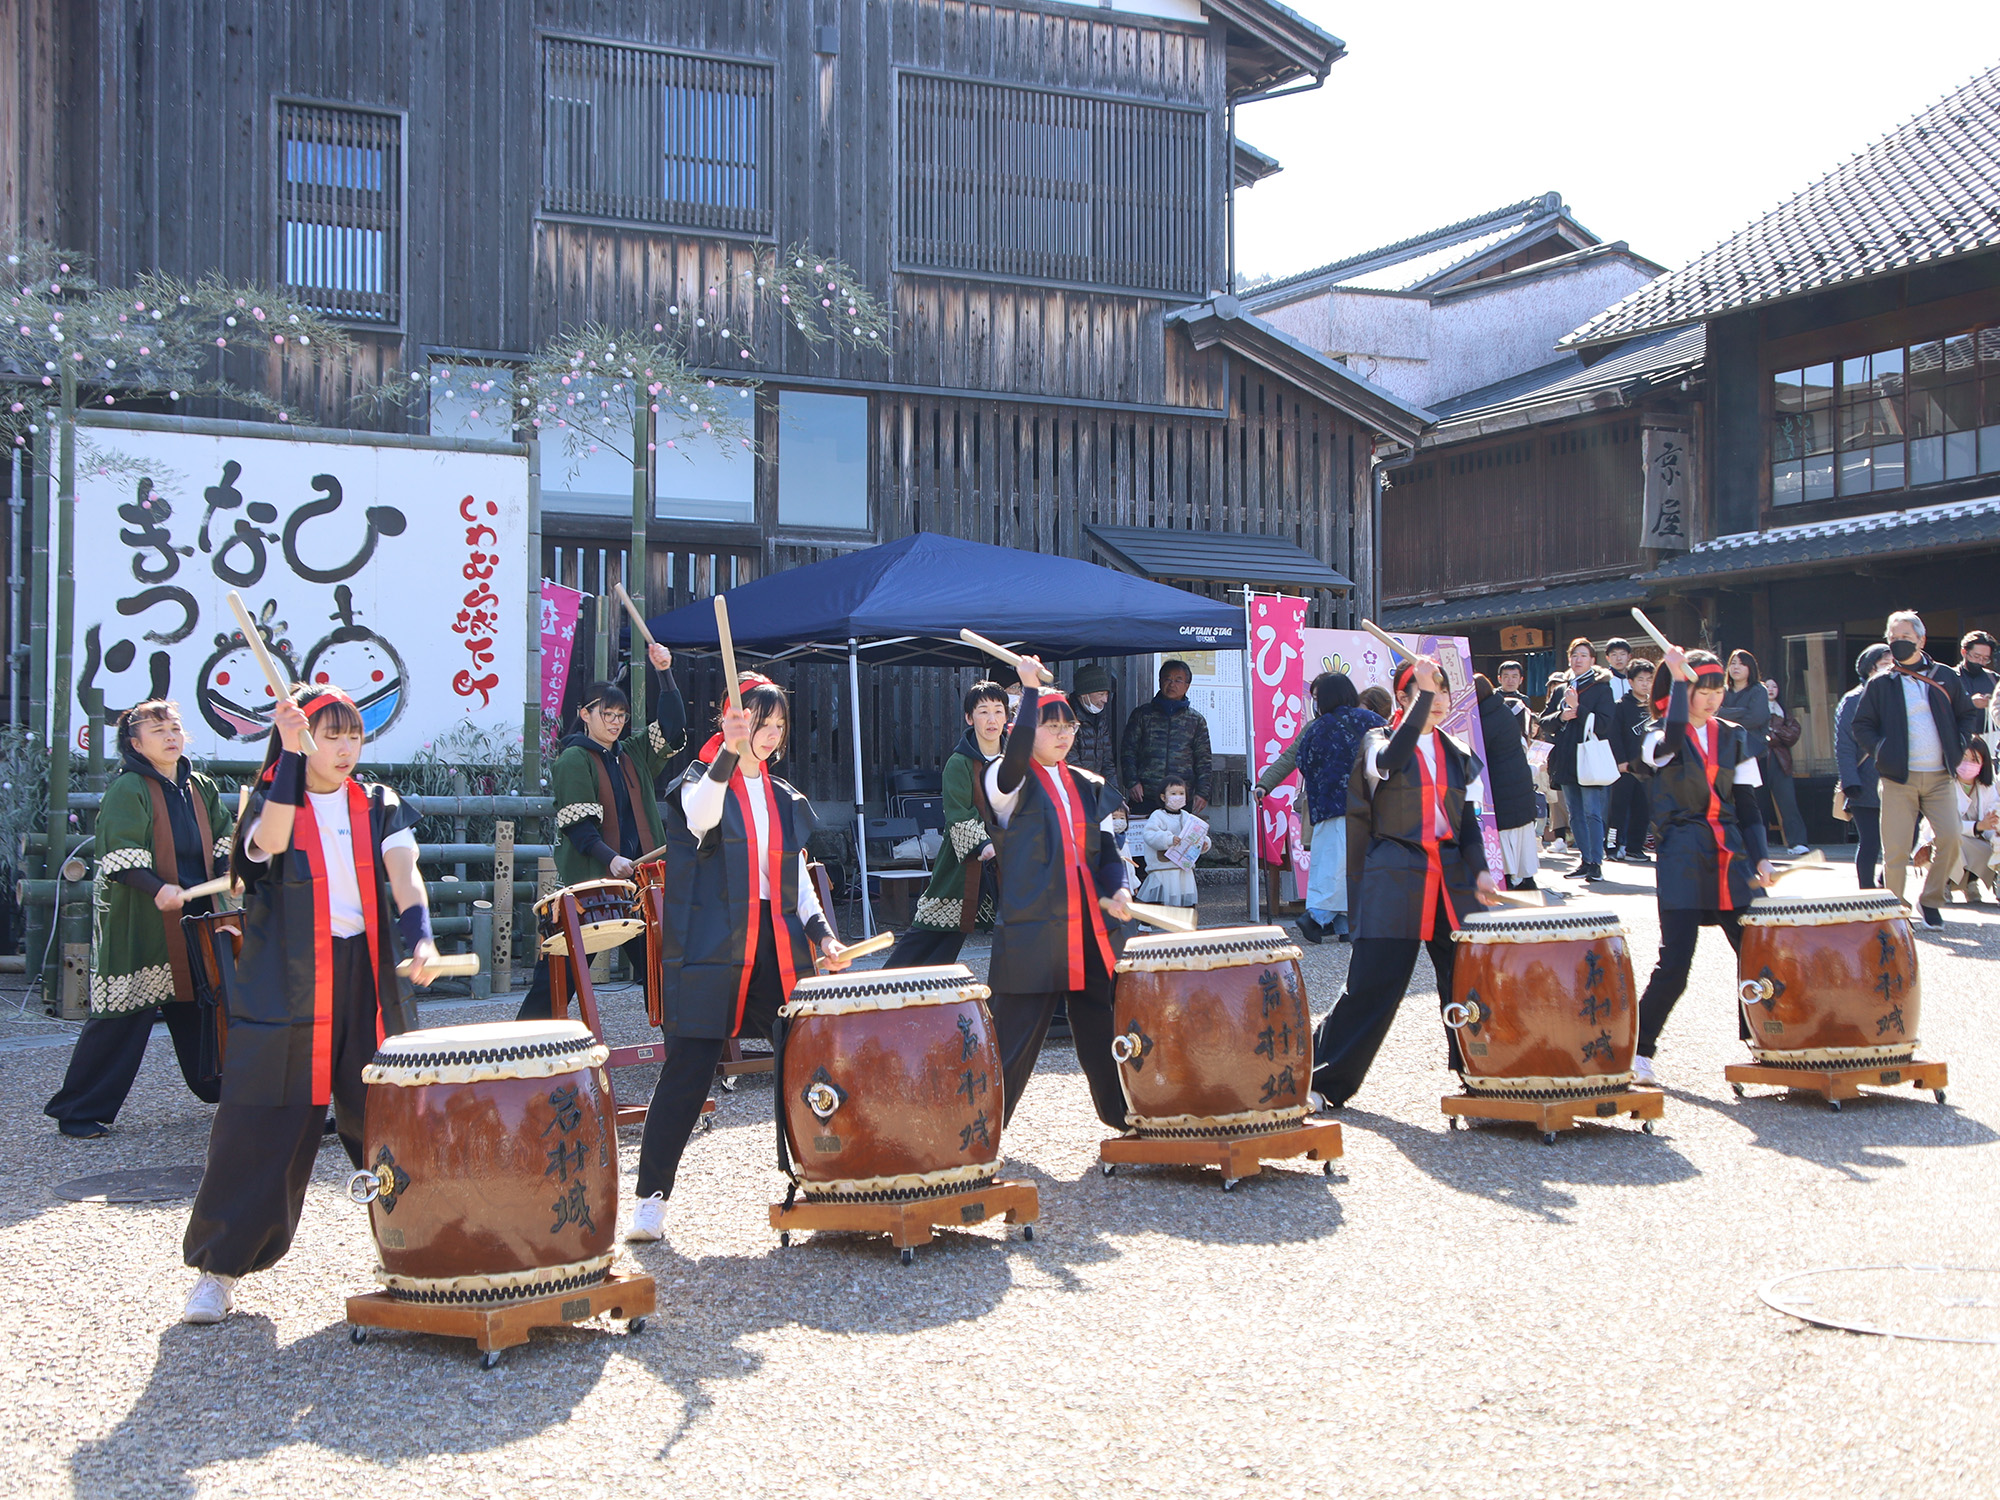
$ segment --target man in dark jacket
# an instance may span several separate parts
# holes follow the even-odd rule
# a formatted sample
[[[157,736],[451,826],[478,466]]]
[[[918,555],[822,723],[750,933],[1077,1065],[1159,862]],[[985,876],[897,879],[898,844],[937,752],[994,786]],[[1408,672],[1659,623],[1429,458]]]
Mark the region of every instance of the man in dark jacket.
[[[1597,652],[1587,637],[1571,641],[1568,653],[1570,682],[1560,695],[1553,694],[1541,721],[1554,740],[1549,769],[1551,783],[1560,787],[1582,863],[1573,875],[1586,882],[1601,882],[1609,785],[1585,786],[1578,781],[1578,746],[1585,737],[1607,741],[1612,733],[1615,703],[1611,672],[1597,665]]]
[[[1539,848],[1535,832],[1535,796],[1532,771],[1526,758],[1524,720],[1514,713],[1505,694],[1494,689],[1482,673],[1473,678],[1478,701],[1487,785],[1499,834],[1506,890],[1536,889],[1535,876],[1539,868]]]
[[[1960,824],[1952,781],[1967,740],[1979,730],[1981,714],[1968,697],[1958,672],[1935,663],[1923,652],[1927,632],[1915,611],[1899,611],[1888,618],[1885,637],[1896,666],[1867,684],[1854,717],[1853,737],[1861,752],[1873,755],[1879,780],[1885,886],[1902,899],[1919,816],[1930,823],[1936,844],[1919,902],[1925,926],[1940,930],[1947,883],[1956,863]]]
[[[1074,677],[1071,698],[1076,712],[1078,727],[1067,763],[1097,775],[1110,785],[1118,784],[1120,776],[1116,726],[1112,703],[1114,689],[1112,676],[1103,666],[1092,663],[1078,668]]]
[[[1892,661],[1887,646],[1878,642],[1863,649],[1854,666],[1860,682],[1838,701],[1834,726],[1835,756],[1846,810],[1857,834],[1856,871],[1857,886],[1863,889],[1877,888],[1881,853],[1879,796],[1876,770],[1872,756],[1863,752],[1855,741],[1851,730],[1868,682],[1889,669]]]
[[[1632,863],[1651,863],[1644,848],[1651,821],[1651,796],[1645,781],[1647,770],[1642,752],[1642,740],[1650,717],[1654,670],[1650,660],[1632,659],[1625,673],[1630,688],[1616,703],[1611,739],[1621,775],[1612,788],[1610,822],[1617,831],[1617,845],[1606,850],[1609,855],[1617,849],[1619,858]]]
[[[1141,818],[1160,808],[1163,782],[1169,775],[1186,779],[1190,796],[1189,809],[1199,815],[1206,811],[1211,793],[1212,756],[1206,719],[1186,700],[1193,674],[1185,661],[1170,659],[1163,663],[1159,673],[1160,690],[1153,699],[1136,707],[1126,722],[1120,754],[1123,780],[1132,818]]]
[[[1960,643],[1960,661],[1957,671],[1968,697],[1975,707],[1983,711],[1989,708],[1991,697],[2000,680],[1993,669],[1996,645],[1994,636],[1983,630],[1974,630],[1963,636]]]

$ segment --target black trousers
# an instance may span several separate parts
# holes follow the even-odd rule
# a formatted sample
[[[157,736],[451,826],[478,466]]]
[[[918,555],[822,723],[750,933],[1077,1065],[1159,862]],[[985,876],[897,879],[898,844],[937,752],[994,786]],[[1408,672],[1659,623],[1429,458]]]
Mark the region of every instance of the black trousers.
[[[671,1197],[681,1160],[699,1119],[724,1051],[725,1039],[667,1036],[658,1080],[646,1117],[636,1178],[636,1197]],[[739,1035],[770,1035],[786,998],[769,903],[760,904],[760,932]]]
[[[1848,810],[1858,836],[1858,845],[1855,862],[1857,885],[1861,889],[1878,888],[1881,884],[1881,856],[1880,807],[1868,808],[1856,807],[1850,804]]]
[[[551,984],[548,955],[540,954],[533,972],[530,988],[517,1012],[516,1020],[533,1020],[550,1019],[552,1012]],[[646,939],[642,934],[626,942],[619,951],[623,952],[630,970],[643,984],[647,959]]]
[[[235,1278],[269,1268],[289,1252],[323,1136],[326,1106],[312,1102],[271,1107],[223,1102],[217,1107],[211,1131],[206,1168],[183,1239],[184,1262],[199,1270]],[[332,1103],[337,1132],[351,1162],[360,1168],[366,1089],[360,1074],[376,1052],[377,1005],[366,936],[333,939]]]
[[[1003,1126],[1012,1119],[1032,1075],[1058,1005],[1066,1003],[1075,1049],[1100,1120],[1115,1129],[1125,1130],[1128,1107],[1112,1052],[1114,976],[1107,972],[1094,938],[1087,934],[1084,943],[1084,985],[1082,989],[1039,993],[995,992],[989,1003],[1001,1058],[1004,1083]]]
[[[1341,1106],[1359,1090],[1391,1027],[1409,985],[1420,949],[1428,949],[1436,973],[1440,1007],[1450,999],[1454,952],[1441,903],[1431,940],[1363,937],[1353,942],[1346,984],[1332,1011],[1321,1021],[1315,1031],[1313,1084],[1331,1107]],[[1455,1038],[1446,1030],[1448,1059],[1454,1070],[1460,1066]]]
[[[1658,1039],[1678,999],[1685,991],[1701,925],[1710,924],[1720,926],[1733,951],[1740,950],[1740,912],[1712,910],[1660,910],[1662,941],[1660,955],[1640,1000],[1637,1053],[1650,1059],[1655,1055]],[[1739,1035],[1746,1038],[1750,1035],[1739,1004],[1737,1008]]]
[[[897,942],[883,966],[890,969],[946,965],[957,962],[966,934],[957,930],[948,931],[912,926]]]
[[[176,1002],[129,1012],[96,1016],[87,1021],[76,1043],[60,1090],[46,1105],[43,1113],[61,1123],[112,1122],[127,1098],[145,1054],[153,1025],[160,1019],[166,1023],[186,1086],[203,1102],[213,1104],[220,1099],[220,1080],[201,1080],[201,1008],[190,1002]]]
[[[1613,845],[1607,831],[1607,853],[1615,846],[1628,855],[1642,854],[1650,826],[1651,799],[1647,783],[1631,773],[1624,773],[1613,787],[1607,819],[1609,827],[1618,830],[1617,845]]]

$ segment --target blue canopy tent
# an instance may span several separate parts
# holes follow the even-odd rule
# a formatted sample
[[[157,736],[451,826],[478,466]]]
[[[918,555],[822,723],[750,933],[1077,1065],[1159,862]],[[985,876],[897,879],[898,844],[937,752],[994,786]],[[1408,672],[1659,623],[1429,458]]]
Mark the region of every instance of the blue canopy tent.
[[[848,664],[854,759],[854,793],[857,821],[863,817],[859,664],[978,665],[991,660],[958,638],[963,627],[1048,661],[1186,650],[1243,650],[1248,642],[1244,609],[1079,560],[923,533],[772,575],[727,591],[734,646],[739,653],[763,659]],[[673,648],[719,650],[713,604],[705,599],[648,620],[654,639]],[[872,934],[864,840],[858,837],[865,927]]]

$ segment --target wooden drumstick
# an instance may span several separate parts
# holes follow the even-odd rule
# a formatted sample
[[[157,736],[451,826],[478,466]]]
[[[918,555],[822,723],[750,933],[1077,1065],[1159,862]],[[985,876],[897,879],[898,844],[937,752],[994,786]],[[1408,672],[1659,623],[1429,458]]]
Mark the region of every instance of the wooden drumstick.
[[[630,618],[637,634],[649,650],[656,644],[647,627],[646,623],[627,592],[622,583],[615,583],[614,588],[618,599]]]
[[[633,861],[634,865],[648,863],[663,859],[669,851],[670,846],[663,846],[643,854]]]
[[[714,608],[730,706],[734,711],[741,712],[742,703],[733,646],[733,638],[725,596],[717,593],[714,597]]]
[[[1162,930],[1180,932],[1192,932],[1196,930],[1196,921],[1180,909],[1135,901],[1128,903],[1131,917]],[[1108,912],[1112,910],[1110,898],[1100,898],[1100,905]]]
[[[959,635],[962,641],[988,653],[1018,671],[1024,659],[1021,655],[967,628],[962,628]],[[1044,685],[1055,685],[1057,678],[1044,666],[1039,674]]]
[[[232,875],[223,875],[197,885],[183,888],[181,893],[184,903],[204,898],[232,893],[236,878]]]
[[[1642,610],[1635,606],[1630,611],[1634,619],[1659,647],[1663,651],[1670,651],[1674,649],[1673,645],[1665,636],[1650,620]]]
[[[441,955],[430,960],[427,966],[428,978],[473,976],[480,972],[480,961],[477,954],[461,954]],[[397,965],[397,973],[407,978],[415,964],[415,959],[405,959]]]
[[[1792,860],[1780,863],[1774,862],[1775,873],[1769,884],[1774,885],[1779,881],[1799,873],[1830,869],[1830,864],[1822,850],[1810,850],[1807,854]]]
[[[227,601],[239,622],[244,637],[260,667],[276,700],[282,701],[288,697],[289,687],[282,677],[240,595],[233,589],[226,594]],[[302,729],[300,733],[300,748],[307,754],[316,753],[316,743],[309,730]]]
[[[1417,659],[1415,654],[1394,639],[1370,620],[1364,619],[1360,622],[1364,629],[1390,650],[1394,657],[1407,661],[1413,661]]]
[[[894,933],[886,931],[845,947],[842,956],[850,961],[871,956],[892,948],[897,940]]]
[[[1496,889],[1493,893],[1501,905],[1539,909],[1548,905],[1545,891],[1536,896],[1507,892]]]

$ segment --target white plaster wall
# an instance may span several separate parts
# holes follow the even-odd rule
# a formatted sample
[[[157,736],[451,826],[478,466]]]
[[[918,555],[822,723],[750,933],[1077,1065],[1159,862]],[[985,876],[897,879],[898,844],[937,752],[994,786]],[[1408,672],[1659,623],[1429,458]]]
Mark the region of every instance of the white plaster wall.
[[[1556,362],[1555,341],[1653,279],[1642,270],[1618,259],[1600,259],[1562,274],[1533,279],[1490,292],[1444,297],[1433,305],[1433,338],[1428,370],[1428,399],[1442,400]]]

